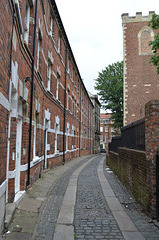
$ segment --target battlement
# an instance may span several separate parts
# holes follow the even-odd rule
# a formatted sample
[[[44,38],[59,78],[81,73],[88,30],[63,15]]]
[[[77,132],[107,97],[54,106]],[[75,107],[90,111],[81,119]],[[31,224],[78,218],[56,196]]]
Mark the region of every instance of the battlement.
[[[152,17],[152,15],[156,12],[154,11],[149,11],[149,15],[147,16],[142,16],[142,12],[136,12],[136,16],[129,16],[129,13],[123,13],[121,17],[122,17],[122,24],[130,23],[139,22],[143,22],[150,21]]]

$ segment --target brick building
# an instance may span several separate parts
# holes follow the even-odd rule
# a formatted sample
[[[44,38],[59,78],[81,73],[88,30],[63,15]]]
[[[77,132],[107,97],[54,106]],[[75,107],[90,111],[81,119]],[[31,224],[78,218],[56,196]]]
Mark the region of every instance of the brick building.
[[[98,95],[94,95],[89,92],[88,92],[90,97],[92,101],[94,106],[93,115],[93,153],[99,153],[100,151],[100,109],[101,105],[98,99]]]
[[[93,105],[84,85],[73,54],[55,2],[54,0],[39,1],[27,0],[1,0],[0,5],[1,12],[0,19],[0,107],[0,148],[1,152],[0,159],[0,205],[1,209],[0,220],[0,232],[3,228],[3,223],[5,215],[5,207],[7,202],[16,202],[24,192],[27,185],[31,184],[40,176],[43,169],[52,167],[73,158],[82,155],[93,153],[93,133],[92,129],[93,117]],[[37,27],[34,35],[34,25]],[[36,16],[36,6],[38,6],[37,11],[37,19]],[[32,120],[30,114],[32,111]]]
[[[100,116],[100,145],[101,149],[102,149],[108,150],[108,146],[109,140],[110,142],[112,138],[114,133],[114,129],[112,125],[111,114],[107,113],[101,113]]]
[[[149,16],[142,16],[142,13],[138,12],[135,17],[131,17],[127,14],[122,15],[123,34],[124,48],[124,125],[130,124],[130,123],[142,118],[145,116],[145,104],[149,101],[153,99],[159,99],[159,77],[155,66],[149,63],[150,59],[152,55],[151,47],[148,45],[150,41],[154,39],[155,32],[152,28],[148,26],[148,22],[151,20],[153,12],[149,12]]]

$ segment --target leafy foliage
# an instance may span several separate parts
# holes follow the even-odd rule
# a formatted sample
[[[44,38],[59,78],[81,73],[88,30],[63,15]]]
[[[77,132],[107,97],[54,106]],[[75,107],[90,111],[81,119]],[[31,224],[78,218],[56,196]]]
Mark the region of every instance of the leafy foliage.
[[[149,45],[153,47],[152,48],[153,56],[151,58],[150,63],[153,63],[156,67],[157,65],[157,72],[159,75],[159,55],[158,51],[159,47],[159,33],[154,37],[156,38],[152,41],[150,41]],[[156,30],[159,29],[159,15],[155,14],[153,14],[152,17],[151,21],[149,22],[149,26],[150,26],[154,29]]]
[[[97,90],[104,109],[107,110],[111,110],[112,114],[112,119],[114,123],[113,126],[118,128],[122,127],[123,123],[123,62],[121,61],[110,65],[100,72],[98,73],[98,77],[95,81],[95,89]]]

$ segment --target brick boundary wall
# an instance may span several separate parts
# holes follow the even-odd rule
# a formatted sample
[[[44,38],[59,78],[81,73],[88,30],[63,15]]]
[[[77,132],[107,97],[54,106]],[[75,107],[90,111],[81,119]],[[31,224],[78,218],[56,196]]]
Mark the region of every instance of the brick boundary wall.
[[[146,157],[148,164],[149,162],[148,177],[148,181],[150,189],[151,197],[151,207],[150,211],[152,216],[155,216],[156,214],[156,159],[157,149],[159,146],[159,100],[152,100],[147,103],[145,107],[145,143]]]
[[[146,155],[144,151],[135,150],[131,149],[124,148],[120,148],[119,147],[118,152],[119,153],[109,152],[109,156],[107,159],[107,164],[114,172],[129,191],[135,198],[140,204],[145,211],[150,212],[151,205],[150,198],[150,191],[148,183],[148,176],[147,172],[149,167],[148,168],[148,163],[146,160]]]
[[[159,100],[152,100],[147,103],[145,107],[145,151],[140,151],[126,148],[122,147],[118,148],[118,153],[110,151],[107,160],[107,164],[114,172],[118,176],[121,181],[132,194],[139,203],[140,203],[144,210],[148,212],[152,217],[156,218],[156,159],[157,149],[159,146]]]

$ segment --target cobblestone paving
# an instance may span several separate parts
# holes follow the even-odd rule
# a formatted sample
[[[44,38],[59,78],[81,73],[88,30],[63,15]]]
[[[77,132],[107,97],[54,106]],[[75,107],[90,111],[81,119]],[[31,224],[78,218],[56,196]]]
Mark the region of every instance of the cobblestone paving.
[[[63,199],[65,193],[70,177],[75,170],[85,162],[92,157],[88,157],[88,158],[78,164],[69,170],[60,178],[55,186],[52,191],[48,200],[48,201],[43,210],[41,216],[38,226],[34,235],[34,240],[52,240],[53,238],[55,227]]]
[[[99,239],[103,239],[108,240],[106,239],[116,240],[114,239],[124,240],[124,239],[111,213],[106,203],[99,181],[97,173],[98,164],[103,156],[99,155],[89,164],[83,169],[79,176],[78,183],[77,201],[75,209],[75,222],[74,220],[75,228],[75,240],[87,239],[94,240]]]
[[[126,212],[130,218],[134,223],[146,240],[159,240],[159,228],[156,226],[154,224],[149,217],[145,215],[142,211],[140,207],[135,201],[134,199],[129,193],[116,176],[112,173],[107,173],[109,172],[105,169],[109,167],[106,166],[106,163],[104,163],[104,173],[110,185],[116,196],[124,208]]]
[[[124,239],[111,213],[105,200],[98,177],[97,173],[98,165],[103,156],[98,154],[95,159],[83,169],[79,176],[78,183],[77,200],[75,210],[75,217],[74,221],[75,233],[75,240],[87,239],[92,240],[100,239],[109,240],[124,240]],[[66,172],[57,182],[55,186],[52,190],[49,198],[42,212],[40,217],[38,226],[34,235],[34,240],[52,240],[58,216],[62,203],[63,199],[68,183],[73,172],[85,162],[93,156],[86,159],[75,166]],[[142,234],[146,240],[159,240],[159,230],[145,214],[141,212],[141,210],[132,197],[123,186],[118,179],[113,173],[109,173],[105,170],[107,167],[104,163],[104,173],[108,181],[116,196],[124,207],[126,212]]]

